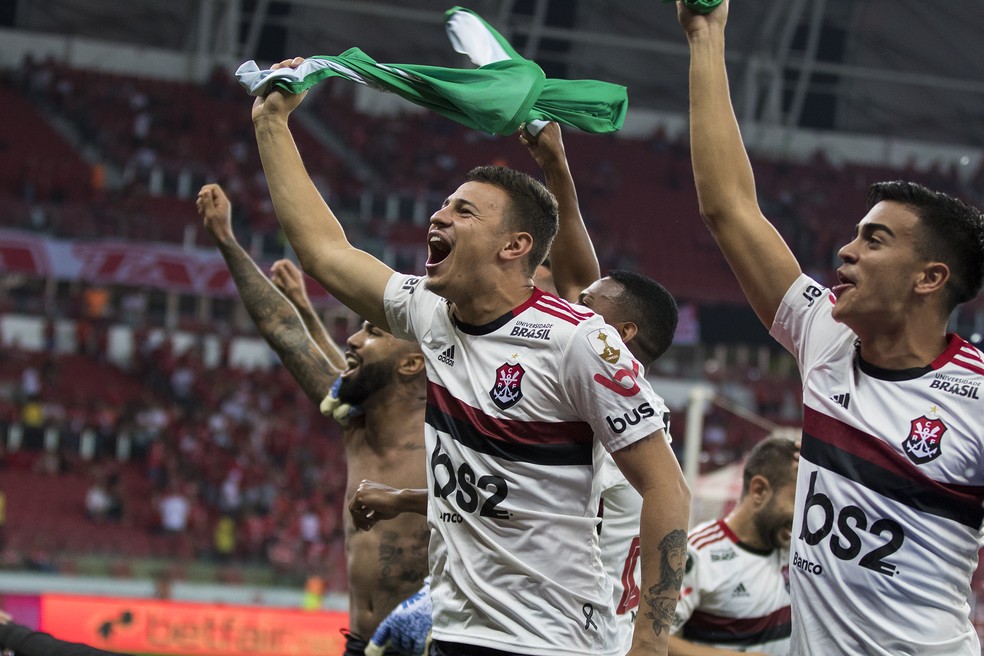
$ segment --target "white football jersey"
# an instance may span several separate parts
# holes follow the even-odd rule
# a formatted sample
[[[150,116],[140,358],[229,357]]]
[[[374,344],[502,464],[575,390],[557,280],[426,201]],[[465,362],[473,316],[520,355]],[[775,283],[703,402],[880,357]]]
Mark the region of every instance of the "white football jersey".
[[[733,651],[755,651],[777,656],[786,656],[790,647],[790,598],[788,580],[788,552],[777,549],[767,551],[755,550],[742,543],[723,520],[713,520],[696,526],[688,535],[688,559],[672,628],[673,634],[690,641]]]
[[[794,654],[918,654],[922,656],[980,656],[981,648],[969,615],[970,584],[981,543],[984,493],[984,359],[980,350],[953,334],[945,352],[924,369],[882,370],[859,359],[856,335],[832,318],[833,296],[818,283],[803,274],[786,293],[770,332],[798,359],[804,386],[803,442],[798,476],[790,567],[793,619],[792,649]]]
[[[641,571],[639,530],[643,498],[625,478],[609,453],[598,444],[595,448],[596,464],[595,486],[601,498],[599,513],[602,520],[599,529],[601,556],[604,567],[612,581],[618,637],[624,655],[630,647],[640,596]]]
[[[622,653],[627,653],[630,649],[640,597],[641,570],[640,549],[640,521],[643,501],[642,497],[628,481],[611,456],[597,441],[595,447],[595,472],[594,484],[600,495],[599,515],[602,520],[599,531],[602,562],[613,583],[613,602],[615,606],[618,640],[622,647]],[[673,442],[669,432],[669,411],[664,416],[664,433],[668,442]]]
[[[663,428],[664,404],[647,383],[640,366],[615,333],[599,316],[536,289],[526,303],[486,326],[469,326],[453,320],[448,301],[425,289],[422,278],[395,273],[385,288],[386,318],[394,335],[419,342],[427,362],[428,394],[425,431],[428,460],[430,547],[434,638],[524,654],[618,654],[611,583],[602,566],[597,531],[598,492],[592,487],[594,439],[613,452]]]

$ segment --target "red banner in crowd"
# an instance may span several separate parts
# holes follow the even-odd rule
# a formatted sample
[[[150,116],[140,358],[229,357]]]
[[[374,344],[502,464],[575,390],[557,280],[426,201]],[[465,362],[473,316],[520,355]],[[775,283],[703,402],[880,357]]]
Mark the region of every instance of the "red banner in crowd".
[[[97,284],[145,286],[186,294],[225,297],[237,296],[237,292],[223,258],[214,250],[196,248],[188,249],[169,245],[118,241],[67,241],[18,231],[0,230],[0,273],[17,273],[41,277],[53,277],[60,280],[76,280]],[[308,278],[308,292],[322,306],[333,299],[318,285]],[[268,264],[260,263],[261,269],[269,271]]]

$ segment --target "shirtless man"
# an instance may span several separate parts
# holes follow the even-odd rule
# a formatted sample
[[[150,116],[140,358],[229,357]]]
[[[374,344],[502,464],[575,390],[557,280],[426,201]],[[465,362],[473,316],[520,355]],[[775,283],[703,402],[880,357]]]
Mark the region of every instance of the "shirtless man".
[[[666,638],[685,562],[690,492],[666,439],[662,417],[664,404],[641,375],[643,369],[601,318],[535,288],[531,277],[548,252],[557,228],[557,202],[539,182],[506,167],[488,166],[473,169],[430,217],[426,276],[399,273],[349,242],[340,223],[311,181],[290,132],[289,117],[305,98],[276,90],[253,101],[252,116],[260,158],[277,216],[304,270],[352,310],[395,335],[422,343],[429,389],[424,433],[428,456],[431,591],[434,644],[438,654],[618,654],[611,586],[592,536],[598,499],[591,486],[593,444],[599,440],[644,499],[640,527],[642,572],[641,605],[633,636],[632,654],[666,653]],[[645,417],[620,430],[605,418],[642,408]],[[536,334],[513,340],[512,336],[540,326],[551,328],[549,341]],[[273,68],[301,66],[302,57],[275,64]],[[560,549],[564,559],[543,557]]]
[[[344,356],[327,338],[322,328],[309,320],[314,317],[298,271],[286,263],[278,263],[274,277],[291,296],[290,300],[263,274],[233,236],[230,201],[218,185],[208,184],[200,190],[196,204],[205,226],[226,261],[242,299],[254,323],[311,400],[317,404],[336,405],[335,400],[361,408],[362,414],[346,417],[342,429],[347,468],[346,500],[350,500],[361,479],[386,481],[401,487],[424,487],[426,483],[423,433],[425,390],[424,361],[415,343],[397,339],[367,322],[347,340]],[[356,531],[348,512],[344,514],[349,596],[349,627],[345,656],[362,656],[369,638],[389,612],[420,588],[427,573],[427,552],[429,533],[424,517],[408,514],[377,532]],[[308,332],[302,314],[318,332]]]

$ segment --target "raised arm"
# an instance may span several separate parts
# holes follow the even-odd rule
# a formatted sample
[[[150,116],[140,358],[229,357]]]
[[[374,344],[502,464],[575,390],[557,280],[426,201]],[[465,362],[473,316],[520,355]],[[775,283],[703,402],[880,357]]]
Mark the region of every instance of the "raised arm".
[[[697,14],[677,2],[679,20],[687,35],[690,51],[690,132],[693,168],[701,215],[728,261],[756,314],[766,327],[771,327],[777,310],[786,291],[800,273],[800,266],[778,232],[763,215],[758,204],[753,173],[732,106],[725,63],[725,27],[729,5],[726,0],[708,15]]]
[[[309,334],[293,305],[267,278],[236,240],[231,225],[231,206],[221,187],[215,184],[206,184],[200,191],[195,204],[207,230],[215,240],[218,248],[225,260],[247,311],[263,337],[277,353],[281,360],[309,398],[317,404],[324,400],[344,365],[334,367]]]
[[[307,173],[288,126],[288,116],[300,103],[306,94],[291,95],[276,89],[266,96],[255,98],[252,115],[260,157],[277,215],[288,239],[297,254],[303,269],[345,305],[374,325],[388,331],[383,302],[385,287],[393,272],[389,267],[369,254],[354,247],[347,241],[343,228],[320,194]],[[273,69],[299,64],[304,60],[297,58],[273,65]]]
[[[642,571],[641,597],[633,635],[631,654],[665,654],[687,557],[687,532],[690,503],[690,492],[676,459],[662,430],[613,453],[613,458],[626,478],[643,497],[640,524],[641,567]]]
[[[324,353],[333,367],[341,371],[345,370],[347,366],[343,351],[330,337],[326,328],[312,305],[306,289],[303,273],[289,260],[283,259],[275,261],[271,268],[271,281],[287,298],[294,306],[311,336],[315,342]]]
[[[580,212],[575,186],[566,156],[559,123],[550,122],[535,136],[524,129],[520,131],[520,139],[544,173],[545,185],[558,201],[559,219],[559,230],[550,251],[550,266],[559,297],[569,300],[576,300],[581,292],[600,277],[600,268],[594,248]]]

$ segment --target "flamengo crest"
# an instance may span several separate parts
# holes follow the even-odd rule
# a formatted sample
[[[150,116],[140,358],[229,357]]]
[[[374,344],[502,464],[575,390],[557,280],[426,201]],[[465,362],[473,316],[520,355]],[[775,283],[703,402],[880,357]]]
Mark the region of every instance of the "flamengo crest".
[[[940,419],[923,416],[911,421],[910,433],[902,445],[904,451],[911,461],[918,465],[924,464],[935,459],[941,455],[941,440],[947,428]]]
[[[504,363],[496,371],[495,383],[489,393],[492,400],[500,409],[504,410],[510,408],[521,400],[523,396],[521,388],[522,378],[526,372],[521,365]]]

